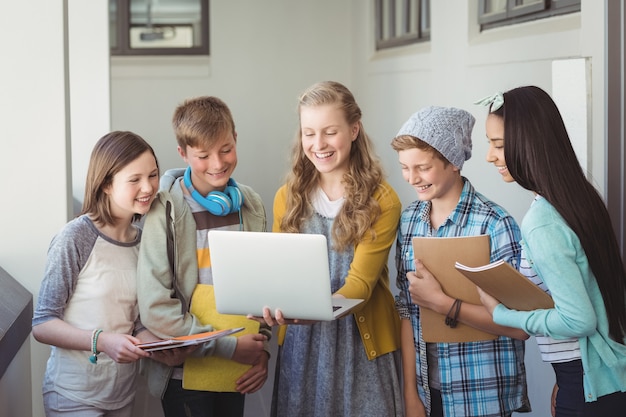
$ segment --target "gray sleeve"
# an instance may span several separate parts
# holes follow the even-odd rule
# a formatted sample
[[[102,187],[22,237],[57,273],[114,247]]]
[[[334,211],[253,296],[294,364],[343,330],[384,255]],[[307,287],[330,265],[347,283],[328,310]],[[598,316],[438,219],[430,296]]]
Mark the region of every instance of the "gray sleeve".
[[[39,297],[32,321],[33,326],[40,324],[55,318],[63,319],[65,308],[74,290],[79,274],[86,263],[94,246],[98,235],[92,223],[87,219],[80,217],[70,222],[53,238],[49,247],[44,275],[39,293]]]

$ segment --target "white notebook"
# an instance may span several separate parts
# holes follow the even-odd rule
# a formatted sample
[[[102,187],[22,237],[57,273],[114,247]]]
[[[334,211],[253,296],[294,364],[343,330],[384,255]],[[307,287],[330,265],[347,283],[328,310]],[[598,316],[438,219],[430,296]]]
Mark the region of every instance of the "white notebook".
[[[331,297],[327,241],[324,235],[291,233],[274,233],[215,230],[209,230],[208,236],[213,284],[217,311],[223,314],[229,314],[262,316],[263,308],[267,306],[273,312],[276,308],[280,308],[286,318],[328,321],[343,317],[364,300],[360,299],[348,299]]]

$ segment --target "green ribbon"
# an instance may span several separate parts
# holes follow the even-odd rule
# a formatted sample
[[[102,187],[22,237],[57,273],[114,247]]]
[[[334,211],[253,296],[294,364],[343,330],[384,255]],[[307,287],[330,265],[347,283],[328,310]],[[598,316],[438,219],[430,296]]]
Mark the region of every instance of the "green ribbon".
[[[502,92],[498,92],[473,103],[477,105],[490,106],[490,112],[493,112],[501,108],[504,103],[504,98]]]

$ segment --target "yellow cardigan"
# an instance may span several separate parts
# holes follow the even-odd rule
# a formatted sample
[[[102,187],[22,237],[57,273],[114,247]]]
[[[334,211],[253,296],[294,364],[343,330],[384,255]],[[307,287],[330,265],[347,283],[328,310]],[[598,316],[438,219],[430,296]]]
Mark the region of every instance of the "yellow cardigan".
[[[354,250],[354,256],[345,283],[336,293],[349,298],[361,298],[366,300],[353,315],[359,330],[366,354],[370,360],[398,349],[400,345],[400,321],[394,305],[394,299],[389,286],[389,271],[387,265],[390,249],[395,241],[398,224],[401,212],[401,203],[394,189],[387,183],[383,181],[373,196],[380,204],[381,214],[372,227],[376,235],[376,240],[367,239],[358,243]],[[286,186],[282,186],[276,193],[273,209],[273,232],[280,232],[280,222],[285,213],[287,194]],[[282,344],[287,326],[281,326],[278,333],[278,343]]]

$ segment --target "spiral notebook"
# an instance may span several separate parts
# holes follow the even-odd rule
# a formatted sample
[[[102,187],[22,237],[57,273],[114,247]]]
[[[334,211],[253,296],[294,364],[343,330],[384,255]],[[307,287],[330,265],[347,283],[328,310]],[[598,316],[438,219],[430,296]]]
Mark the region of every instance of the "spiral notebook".
[[[330,321],[347,315],[358,305],[362,303],[363,299],[348,299],[332,297],[331,290],[327,240],[324,235],[314,234],[231,231],[214,229],[208,232],[209,249],[216,306],[218,313],[229,314],[262,316],[263,307],[268,306],[272,312],[279,307],[286,318]]]

